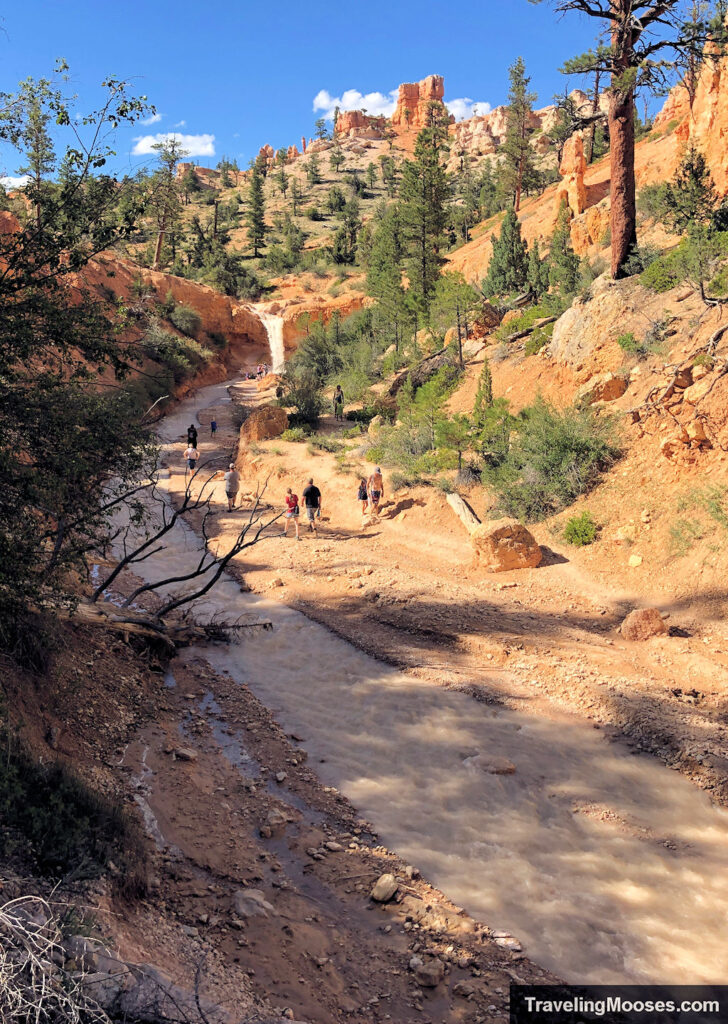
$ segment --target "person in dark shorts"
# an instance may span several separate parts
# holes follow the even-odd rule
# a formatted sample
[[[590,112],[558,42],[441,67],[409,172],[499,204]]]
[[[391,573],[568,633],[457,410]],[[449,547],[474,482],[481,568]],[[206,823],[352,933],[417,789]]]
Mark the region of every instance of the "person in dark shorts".
[[[192,423],[187,430],[187,439],[188,443],[191,447],[196,448],[197,444],[198,434],[196,427]]]
[[[187,461],[189,471],[194,473],[199,456],[196,446],[191,443],[189,443],[187,448],[184,453],[184,457]]]
[[[343,420],[344,397],[342,389],[340,384],[337,384],[333,397],[333,404],[335,420]]]
[[[231,513],[234,510],[240,482],[240,477],[235,467],[235,463],[229,463],[229,469],[224,475],[224,480],[226,495],[228,503],[228,509]]]
[[[383,479],[380,467],[376,467],[374,471],[370,476],[368,482],[368,488],[370,505],[370,509],[374,514],[378,514],[380,510],[380,503],[384,495],[384,486]]]
[[[217,430],[217,424],[216,419],[213,418],[210,423],[210,430],[211,436],[214,436]]]
[[[285,498],[286,506],[284,525],[283,538],[287,537],[289,522],[293,521],[295,529],[295,536],[300,542],[301,538],[299,532],[299,500],[297,495],[292,492],[292,488],[288,487]]]
[[[359,485],[357,497],[357,500],[362,503],[362,515],[366,515],[368,504],[368,498],[367,479],[362,478]]]
[[[321,517],[321,493],[314,483],[313,478],[309,478],[308,484],[304,490],[303,495],[309,529],[317,535],[316,519]]]

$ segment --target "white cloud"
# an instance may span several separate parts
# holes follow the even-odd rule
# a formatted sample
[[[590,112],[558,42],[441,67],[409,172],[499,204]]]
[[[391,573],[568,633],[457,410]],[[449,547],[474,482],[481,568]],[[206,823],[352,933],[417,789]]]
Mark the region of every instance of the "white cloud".
[[[16,176],[4,175],[6,176],[0,176],[0,184],[7,190],[11,190],[21,188],[30,180],[28,175]]]
[[[197,135],[183,134],[176,132],[168,132],[135,137],[132,155],[146,155],[155,153],[154,146],[173,139],[177,141],[187,156],[215,156],[215,136],[211,134],[201,134]]]
[[[457,121],[468,119],[474,116],[482,116],[490,112],[492,108],[490,102],[474,101],[469,98],[465,97],[451,100],[446,100],[445,104],[450,113],[454,115]]]
[[[336,107],[343,111],[363,109],[370,115],[378,115],[391,116],[395,109],[398,89],[393,89],[387,94],[376,92],[364,94],[355,89],[348,89],[339,97],[332,96],[327,90],[320,90],[314,98],[313,103],[313,112],[321,112],[326,119],[333,120],[334,111]]]
[[[175,128],[185,127],[186,125],[186,120],[182,119],[184,120],[181,120],[172,126]]]
[[[141,123],[145,125],[150,125],[155,124],[161,122],[162,118],[162,114],[158,113],[153,113],[147,118],[142,120]]]

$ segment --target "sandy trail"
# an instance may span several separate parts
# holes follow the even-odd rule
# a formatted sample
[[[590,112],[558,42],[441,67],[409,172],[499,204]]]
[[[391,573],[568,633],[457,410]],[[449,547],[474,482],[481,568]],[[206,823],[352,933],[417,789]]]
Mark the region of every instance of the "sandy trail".
[[[632,755],[623,744],[610,742],[585,719],[534,704],[529,715],[473,701],[469,696],[385,666],[286,605],[242,592],[230,576],[198,605],[198,614],[270,618],[275,631],[231,647],[205,650],[204,657],[218,671],[247,686],[269,707],[284,728],[301,736],[311,763],[323,781],[340,789],[375,826],[387,844],[411,860],[441,889],[489,925],[517,935],[529,956],[570,980],[585,982],[649,981],[718,982],[728,973],[725,921],[728,904],[728,817],[688,782],[650,758]],[[293,558],[311,562],[317,545],[331,572],[351,527],[337,523],[325,539],[297,545],[274,538],[253,549],[244,567],[262,573],[290,566]],[[180,528],[174,543],[142,565],[143,574],[176,573],[186,567],[200,545],[194,532]],[[162,434],[174,459],[192,410],[224,405],[222,386],[205,389],[166,420]],[[214,458],[235,439],[227,427],[202,456]],[[535,616],[524,607],[510,613],[521,629]],[[242,514],[219,514],[221,537]],[[700,944],[685,943],[685,934],[701,934]]]

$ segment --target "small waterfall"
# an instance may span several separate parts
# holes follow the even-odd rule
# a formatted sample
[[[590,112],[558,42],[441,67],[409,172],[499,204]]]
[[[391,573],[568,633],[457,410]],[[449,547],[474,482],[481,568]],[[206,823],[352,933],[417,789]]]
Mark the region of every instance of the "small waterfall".
[[[269,347],[271,356],[271,365],[273,372],[279,373],[283,370],[285,361],[283,333],[283,318],[274,314],[258,310],[258,314],[267,331]]]

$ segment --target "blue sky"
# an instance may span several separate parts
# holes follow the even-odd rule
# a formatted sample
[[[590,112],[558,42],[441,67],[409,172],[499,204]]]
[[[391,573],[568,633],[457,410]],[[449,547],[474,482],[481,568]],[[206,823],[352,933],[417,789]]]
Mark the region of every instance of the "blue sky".
[[[565,58],[590,46],[595,22],[574,16],[558,20],[547,3],[535,7],[526,0],[462,0],[451,4],[429,0],[384,0],[297,2],[286,0],[252,2],[168,0],[121,0],[99,4],[99,0],[30,0],[6,8],[0,40],[1,89],[11,91],[22,77],[47,75],[59,56],[69,61],[79,110],[89,109],[98,97],[97,85],[107,73],[135,79],[136,91],[145,93],[158,110],[156,123],[119,133],[117,170],[122,172],[148,164],[149,135],[173,130],[188,136],[195,162],[213,166],[223,153],[245,165],[267,141],[277,148],[312,134],[315,119],[348,90],[371,96],[363,103],[371,112],[383,108],[400,82],[418,80],[431,73],[444,74],[446,101],[464,100],[496,106],[507,98],[507,65],[522,54],[542,106],[565,84],[557,69]],[[5,155],[0,172],[13,174]],[[461,113],[471,108],[463,103],[456,109]],[[312,109],[317,95],[321,111]]]

